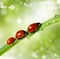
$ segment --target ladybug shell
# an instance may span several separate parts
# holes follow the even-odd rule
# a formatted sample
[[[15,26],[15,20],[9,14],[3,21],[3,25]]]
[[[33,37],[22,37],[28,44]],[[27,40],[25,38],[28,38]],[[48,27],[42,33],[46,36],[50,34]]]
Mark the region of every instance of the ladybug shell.
[[[33,32],[39,27],[40,23],[34,23],[28,26],[28,32]]]
[[[12,37],[8,39],[7,42],[8,45],[12,44],[15,40],[15,39],[16,38]]]
[[[16,37],[18,39],[20,39],[24,37],[26,32],[23,30],[19,30],[18,32],[17,30]]]

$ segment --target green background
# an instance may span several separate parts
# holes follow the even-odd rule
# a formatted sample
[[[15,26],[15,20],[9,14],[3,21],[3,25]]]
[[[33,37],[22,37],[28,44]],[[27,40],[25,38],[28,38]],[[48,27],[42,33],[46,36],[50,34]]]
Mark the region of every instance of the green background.
[[[16,37],[15,36],[16,31],[18,31],[20,29],[27,30],[28,25],[34,22],[40,22],[42,23],[47,20],[53,17],[54,17],[54,15],[58,14],[58,8],[60,7],[56,6],[59,4],[55,1],[57,0],[44,0],[46,1],[42,0],[0,0],[0,48],[4,45],[5,45],[8,38],[12,36]],[[8,59],[10,58],[10,59],[14,58],[12,59],[60,59],[59,56],[60,58],[60,46],[59,48],[60,42],[59,43],[60,39],[60,35],[59,37],[60,33],[60,23],[56,23],[56,24],[49,26],[45,28],[44,29],[43,31],[39,31],[32,36],[30,37],[32,38],[24,38],[24,40],[23,40],[16,45],[11,49],[5,53],[5,54],[0,57],[2,59],[6,59],[4,58]]]

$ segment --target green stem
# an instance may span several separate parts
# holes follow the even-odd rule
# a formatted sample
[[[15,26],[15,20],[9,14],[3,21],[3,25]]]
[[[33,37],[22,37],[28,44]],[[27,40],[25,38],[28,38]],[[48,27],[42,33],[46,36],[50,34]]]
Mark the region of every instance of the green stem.
[[[0,49],[0,55],[4,54],[4,53],[14,46],[16,44],[20,41],[16,40],[13,44],[10,45],[6,44],[1,48]]]
[[[49,20],[43,23],[41,27],[39,27],[39,30],[42,30],[46,27],[55,23],[60,22],[60,15],[56,15],[56,16]],[[5,44],[1,49],[0,47],[0,55],[4,54],[6,52],[14,46],[16,45],[14,44],[16,44],[20,41],[22,40],[18,40],[16,39],[14,43],[10,45]],[[27,37],[25,38],[29,38],[33,35],[35,34],[33,33],[29,33]],[[36,33],[38,31],[37,29]]]
[[[55,23],[60,22],[60,15],[55,15],[53,18],[43,23],[40,29],[41,30],[42,30],[46,27]]]

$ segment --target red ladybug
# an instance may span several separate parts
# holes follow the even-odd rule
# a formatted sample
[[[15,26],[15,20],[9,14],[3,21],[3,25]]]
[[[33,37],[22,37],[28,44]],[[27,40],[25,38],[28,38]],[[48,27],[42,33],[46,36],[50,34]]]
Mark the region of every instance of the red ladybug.
[[[9,45],[12,44],[15,40],[15,38],[14,37],[10,37],[7,41],[8,46]]]
[[[32,32],[36,31],[39,26],[41,26],[41,24],[39,23],[34,23],[28,26],[28,32]]]
[[[24,37],[26,32],[27,31],[22,30],[18,30],[20,31],[17,31],[16,36],[17,39],[20,39]]]

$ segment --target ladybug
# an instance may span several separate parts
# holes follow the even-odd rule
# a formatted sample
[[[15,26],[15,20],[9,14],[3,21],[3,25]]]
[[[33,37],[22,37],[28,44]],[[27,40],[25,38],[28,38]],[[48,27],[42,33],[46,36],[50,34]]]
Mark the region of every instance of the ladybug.
[[[41,26],[41,23],[34,23],[30,25],[29,25],[27,30],[29,31],[27,32],[34,32],[39,28],[37,27]]]
[[[15,38],[14,37],[10,37],[7,41],[8,46],[9,45],[12,44],[15,40]]]
[[[17,31],[16,36],[17,39],[21,39],[21,38],[25,37],[25,35],[26,31],[22,30],[18,30],[20,31]]]

